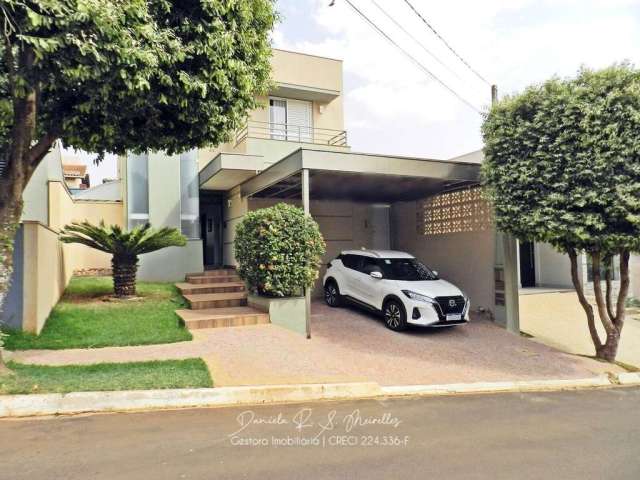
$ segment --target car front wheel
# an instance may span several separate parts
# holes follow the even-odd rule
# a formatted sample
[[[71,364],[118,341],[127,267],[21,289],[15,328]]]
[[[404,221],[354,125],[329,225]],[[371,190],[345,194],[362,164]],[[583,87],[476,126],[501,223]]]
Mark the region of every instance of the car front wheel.
[[[402,331],[407,328],[406,313],[403,305],[398,300],[388,300],[383,307],[383,314],[385,325],[390,329],[394,331]]]
[[[339,307],[341,304],[341,297],[339,289],[337,285],[334,281],[330,281],[325,284],[324,291],[325,302],[331,307]]]

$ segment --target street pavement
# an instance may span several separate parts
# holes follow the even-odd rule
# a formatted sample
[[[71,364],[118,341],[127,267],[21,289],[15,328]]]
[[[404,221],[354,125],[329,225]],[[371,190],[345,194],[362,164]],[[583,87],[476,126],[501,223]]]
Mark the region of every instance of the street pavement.
[[[458,396],[253,407],[186,410],[0,421],[0,480],[91,479],[261,479],[447,479],[640,479],[640,387],[568,392]]]

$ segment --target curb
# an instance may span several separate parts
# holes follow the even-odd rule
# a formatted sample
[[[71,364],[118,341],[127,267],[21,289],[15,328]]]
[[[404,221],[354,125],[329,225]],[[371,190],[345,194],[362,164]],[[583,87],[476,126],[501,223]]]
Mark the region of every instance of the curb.
[[[603,375],[586,379],[466,383],[437,385],[381,386],[375,382],[225,387],[202,389],[179,389],[102,392],[77,392],[65,394],[45,394],[0,396],[0,418],[93,413],[232,406],[291,403],[328,400],[346,400],[419,396],[436,396],[466,394],[578,390],[622,386],[640,385],[640,373],[621,373],[609,376]]]
[[[77,392],[65,394],[45,394],[0,396],[0,417],[17,417],[127,411],[184,408],[249,405],[254,405],[274,403],[289,403],[324,400],[332,400],[376,397],[382,395],[378,383],[364,382],[359,383],[282,385],[235,387],[223,387],[204,389],[176,389],[104,392]]]
[[[383,394],[390,397],[407,396],[432,396],[458,394],[483,393],[498,393],[544,391],[559,391],[608,387],[613,386],[607,374],[595,377],[583,379],[565,380],[514,381],[510,382],[487,382],[433,385],[423,385],[382,387]]]
[[[617,374],[617,383],[621,385],[640,385],[640,373],[636,372],[631,372],[627,373],[621,373]]]

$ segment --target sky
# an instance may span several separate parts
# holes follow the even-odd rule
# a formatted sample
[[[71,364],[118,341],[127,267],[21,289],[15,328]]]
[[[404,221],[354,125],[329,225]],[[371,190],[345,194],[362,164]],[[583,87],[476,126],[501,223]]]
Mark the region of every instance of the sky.
[[[351,148],[356,151],[446,159],[482,148],[480,129],[483,111],[490,103],[490,84],[496,84],[500,95],[518,92],[528,85],[541,82],[554,75],[564,77],[574,75],[581,66],[600,68],[626,60],[640,67],[640,0],[412,0],[408,0],[440,35],[486,82],[478,77],[459,60],[418,17],[404,0],[350,0],[352,4],[368,17],[428,70],[472,106],[465,104],[412,62],[378,33],[343,0],[335,0],[334,6],[329,7],[330,0],[279,0],[277,6],[282,19],[271,36],[274,47],[343,59],[345,124]],[[101,167],[89,166],[93,184],[100,183],[102,178],[115,176],[115,159],[107,158]],[[82,161],[90,165],[92,156],[79,154]]]

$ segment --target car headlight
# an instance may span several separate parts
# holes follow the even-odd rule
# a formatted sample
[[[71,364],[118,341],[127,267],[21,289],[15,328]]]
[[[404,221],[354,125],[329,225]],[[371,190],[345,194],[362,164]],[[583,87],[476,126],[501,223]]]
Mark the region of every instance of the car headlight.
[[[428,303],[436,303],[435,299],[431,297],[421,294],[408,290],[402,290],[403,293],[409,298],[413,300],[420,301]]]

